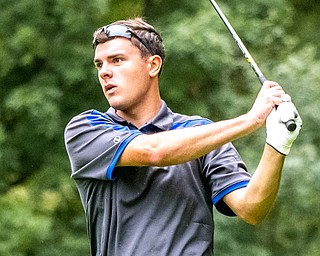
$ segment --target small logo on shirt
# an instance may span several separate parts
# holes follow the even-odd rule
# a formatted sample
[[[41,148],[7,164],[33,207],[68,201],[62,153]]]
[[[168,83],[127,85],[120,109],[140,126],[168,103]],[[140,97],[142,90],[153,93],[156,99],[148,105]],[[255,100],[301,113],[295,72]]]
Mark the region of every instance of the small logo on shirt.
[[[115,138],[114,136],[113,142],[116,144],[120,142],[120,136],[116,136]]]

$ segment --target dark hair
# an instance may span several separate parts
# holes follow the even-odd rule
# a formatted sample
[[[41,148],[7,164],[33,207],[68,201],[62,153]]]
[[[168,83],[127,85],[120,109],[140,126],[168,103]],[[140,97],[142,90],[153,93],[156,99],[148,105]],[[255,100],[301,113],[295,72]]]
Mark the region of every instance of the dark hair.
[[[134,35],[131,39],[132,44],[139,48],[141,52],[142,57],[146,57],[150,55],[159,55],[162,59],[164,63],[165,55],[163,41],[160,35],[153,26],[149,24],[141,18],[137,17],[138,18],[117,21],[109,25],[114,25],[116,24],[120,25],[124,25],[128,27],[138,36],[142,39],[143,43],[141,43]],[[93,35],[95,39],[94,45],[105,42],[113,38],[108,38],[106,34],[102,31],[102,27],[96,30]],[[150,51],[146,48],[143,44],[147,45]]]

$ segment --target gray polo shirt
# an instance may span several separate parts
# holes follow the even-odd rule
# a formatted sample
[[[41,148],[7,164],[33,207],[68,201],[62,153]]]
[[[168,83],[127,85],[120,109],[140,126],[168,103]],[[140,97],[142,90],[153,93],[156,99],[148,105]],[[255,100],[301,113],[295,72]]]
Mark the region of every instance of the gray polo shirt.
[[[118,116],[111,107],[105,114],[94,110],[87,111],[73,118],[67,126],[65,132],[65,141],[68,154],[71,162],[72,176],[78,188],[85,213],[91,249],[91,255],[126,256],[144,256],[213,255],[213,235],[214,231],[213,212],[213,205],[222,213],[230,216],[235,215],[221,199],[230,192],[246,186],[251,178],[245,166],[238,153],[231,143],[225,145],[198,159],[177,165],[162,167],[115,167],[119,157],[130,141],[141,134],[154,133],[164,131],[209,124],[210,120],[196,116],[192,117],[173,113],[163,101],[161,110],[151,121],[139,129]]]

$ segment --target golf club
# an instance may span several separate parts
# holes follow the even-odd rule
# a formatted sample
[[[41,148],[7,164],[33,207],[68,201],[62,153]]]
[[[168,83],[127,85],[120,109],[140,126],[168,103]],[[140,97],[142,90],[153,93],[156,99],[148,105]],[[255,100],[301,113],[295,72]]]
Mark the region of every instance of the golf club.
[[[247,61],[251,66],[251,67],[257,76],[261,84],[261,85],[267,80],[263,74],[253,58],[232,26],[218,5],[214,0],[210,0],[211,3],[214,8],[225,25],[234,39]],[[288,130],[293,132],[296,128],[296,123],[292,120],[288,120],[285,124]]]

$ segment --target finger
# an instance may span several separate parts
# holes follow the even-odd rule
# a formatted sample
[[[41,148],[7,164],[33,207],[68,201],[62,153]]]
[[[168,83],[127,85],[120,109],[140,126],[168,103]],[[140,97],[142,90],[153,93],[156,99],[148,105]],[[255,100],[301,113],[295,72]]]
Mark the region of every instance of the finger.
[[[271,98],[274,105],[277,106],[281,104],[283,102],[280,95],[276,96],[272,96]]]
[[[293,103],[291,102],[282,102],[277,109],[278,112],[280,116],[282,122],[286,122],[294,119],[297,113],[297,111]]]
[[[271,94],[271,97],[273,97],[273,101],[277,104],[281,104],[280,103],[285,101],[289,101],[290,97],[290,96],[286,94],[284,90],[283,90],[281,86],[275,86],[277,87],[270,88],[267,92]],[[283,95],[287,95],[288,96],[283,96]]]
[[[270,88],[278,86],[282,87],[276,82],[274,81],[270,81],[268,80],[264,82],[263,85],[264,88]]]
[[[290,95],[286,94],[282,94],[281,97],[282,101],[285,102],[291,102],[291,98]]]
[[[274,105],[278,105],[283,102],[282,95],[285,95],[285,92],[280,88],[272,88],[265,91],[265,94],[266,98],[270,98],[269,99]]]
[[[278,85],[274,85],[270,87],[270,84],[265,84],[265,86],[261,88],[261,92],[264,93],[269,93],[273,95],[278,96],[279,96],[280,98],[281,94],[285,94],[285,92],[283,88],[281,87],[283,86]]]

